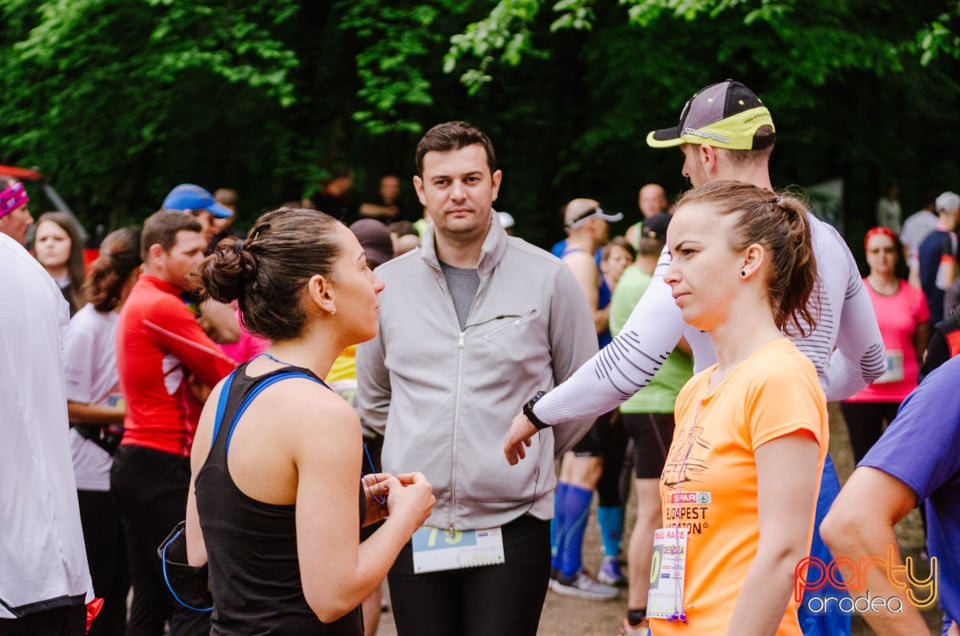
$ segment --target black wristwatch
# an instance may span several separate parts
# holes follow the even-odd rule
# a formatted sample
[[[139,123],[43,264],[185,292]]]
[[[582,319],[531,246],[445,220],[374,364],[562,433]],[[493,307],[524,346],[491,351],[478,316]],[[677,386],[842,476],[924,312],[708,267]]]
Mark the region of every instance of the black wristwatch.
[[[536,429],[541,430],[548,427],[549,425],[538,418],[535,414],[533,408],[536,403],[547,393],[541,390],[523,406],[522,412],[535,427]]]

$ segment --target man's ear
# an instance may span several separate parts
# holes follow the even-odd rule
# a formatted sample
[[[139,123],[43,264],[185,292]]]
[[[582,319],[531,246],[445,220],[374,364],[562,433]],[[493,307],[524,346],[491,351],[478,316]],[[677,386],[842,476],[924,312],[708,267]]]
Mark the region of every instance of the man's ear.
[[[164,263],[166,258],[167,253],[160,244],[154,243],[148,248],[147,255],[147,260],[148,260],[154,263]]]
[[[424,190],[424,184],[422,178],[416,175],[413,178],[413,185],[416,193],[419,200],[422,205],[426,205]]]
[[[717,168],[718,157],[718,153],[716,148],[708,144],[701,144],[699,147],[698,156],[701,162],[701,163],[708,175],[715,176]]]
[[[502,179],[502,171],[498,169],[491,175],[492,191],[492,201],[496,201],[498,196],[499,189]]]

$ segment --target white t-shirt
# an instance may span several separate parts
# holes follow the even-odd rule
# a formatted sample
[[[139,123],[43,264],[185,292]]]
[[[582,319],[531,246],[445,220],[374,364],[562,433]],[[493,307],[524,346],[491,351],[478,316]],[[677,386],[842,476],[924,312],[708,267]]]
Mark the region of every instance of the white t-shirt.
[[[885,196],[878,200],[876,207],[876,216],[877,224],[888,228],[898,234],[901,230],[901,219],[902,213],[899,201],[887,199]]]
[[[16,241],[0,233],[0,437],[0,519],[4,525],[0,542],[0,618],[14,618],[26,608],[33,611],[89,602],[94,596],[86,557],[73,469],[67,439],[68,423],[60,337],[68,322],[69,307],[59,289],[39,263]]]
[[[92,304],[88,304],[74,315],[64,336],[64,355],[66,394],[67,400],[95,405],[116,405],[121,398],[115,350],[115,335],[119,314],[115,312],[98,312]],[[86,439],[71,428],[70,442],[77,487],[82,490],[109,491],[112,457],[93,441]]]
[[[921,209],[908,217],[904,222],[899,238],[902,244],[908,247],[908,267],[919,267],[917,256],[919,246],[926,236],[936,229],[939,221],[939,216],[925,209]]]
[[[615,408],[647,384],[683,335],[693,351],[696,372],[716,363],[716,352],[708,334],[685,323],[663,276],[671,262],[671,255],[665,246],[656,268],[653,279],[616,338],[564,382],[543,396],[534,407],[535,416],[551,425],[586,417],[596,417]],[[885,368],[884,346],[873,308],[852,254],[835,228],[808,213],[811,226],[811,240],[817,264],[818,278],[814,301],[820,306],[815,331],[805,338],[792,337],[793,342],[814,364],[828,400],[838,400],[851,396],[882,374]]]

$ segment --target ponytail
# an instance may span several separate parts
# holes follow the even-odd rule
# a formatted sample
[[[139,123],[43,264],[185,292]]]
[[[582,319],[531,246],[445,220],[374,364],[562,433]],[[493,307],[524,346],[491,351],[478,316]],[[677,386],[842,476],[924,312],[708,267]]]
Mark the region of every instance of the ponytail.
[[[810,223],[805,205],[798,199],[787,194],[781,195],[745,183],[734,181],[715,181],[684,193],[677,206],[695,202],[707,202],[714,205],[719,215],[738,214],[739,220],[730,239],[732,248],[738,252],[755,243],[762,245],[770,257],[767,291],[776,326],[789,335],[808,336],[815,329],[819,305],[817,266],[812,247]]]

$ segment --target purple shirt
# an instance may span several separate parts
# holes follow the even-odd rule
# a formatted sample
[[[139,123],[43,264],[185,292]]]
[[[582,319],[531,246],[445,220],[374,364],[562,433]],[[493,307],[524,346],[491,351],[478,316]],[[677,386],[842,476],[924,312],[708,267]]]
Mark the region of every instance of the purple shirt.
[[[925,501],[927,520],[927,539],[930,555],[939,560],[939,604],[955,621],[960,615],[960,390],[960,355],[948,361],[929,375],[903,402],[896,417],[882,436],[858,465],[879,469],[903,482],[916,493],[918,501]]]

